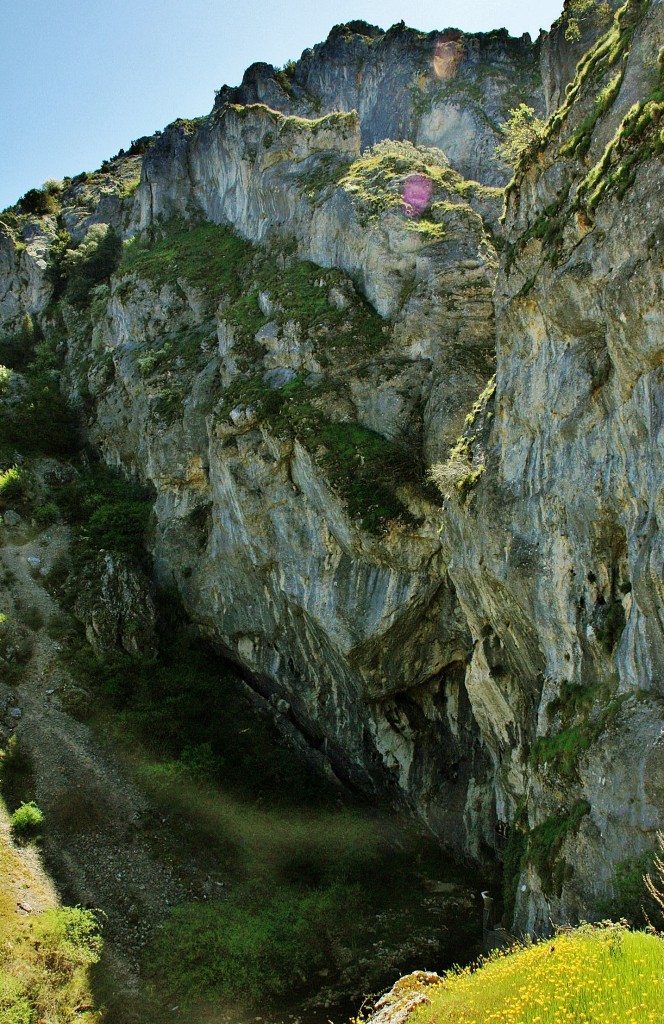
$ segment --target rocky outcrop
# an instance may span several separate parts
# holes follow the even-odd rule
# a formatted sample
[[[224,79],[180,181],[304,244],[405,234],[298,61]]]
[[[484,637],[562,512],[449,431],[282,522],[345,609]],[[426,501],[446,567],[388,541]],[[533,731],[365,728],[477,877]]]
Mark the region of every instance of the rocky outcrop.
[[[177,585],[189,614],[207,636],[242,666],[255,689],[322,751],[341,779],[417,803],[431,824],[455,821],[460,836],[471,777],[477,818],[485,763],[462,681],[469,637],[440,562],[436,514],[409,466],[417,452],[404,447],[413,431],[422,430],[423,406],[445,387],[438,368],[454,360],[459,391],[476,392],[478,379],[490,372],[494,251],[478,214],[457,194],[442,215],[448,239],[433,246],[426,233],[414,231],[397,192],[405,175],[391,172],[398,206],[375,218],[362,237],[359,204],[339,186],[323,201],[320,216],[344,261],[384,268],[373,284],[377,304],[396,310],[393,322],[378,318],[346,274],[303,263],[285,251],[280,231],[301,232],[301,245],[323,245],[324,228],[307,238],[304,223],[314,204],[296,187],[291,156],[272,165],[270,147],[295,148],[312,171],[330,153],[315,136],[320,131],[328,148],[336,141],[329,122],[310,128],[262,109],[225,112],[216,138],[202,140],[207,152],[176,163],[176,186],[160,175],[161,145],[147,160],[137,204],[148,194],[154,205],[141,213],[147,224],[154,211],[172,213],[179,195],[200,203],[215,193],[199,176],[195,187],[177,168],[200,166],[227,186],[216,198],[244,230],[270,238],[271,249],[234,249],[247,268],[242,291],[254,297],[252,327],[246,330],[246,306],[222,288],[214,300],[182,278],[173,283],[142,278],[140,260],[117,275],[93,331],[94,360],[82,378],[90,336],[87,316],[66,310],[69,344],[68,369],[73,386],[95,399],[89,433],[107,461],[152,482],[157,491],[154,560],[161,581]],[[448,403],[447,417],[439,413],[431,444],[460,429],[462,411]],[[454,293],[477,297],[477,315],[468,325],[448,301]],[[301,288],[304,274],[307,288],[321,294],[313,316],[294,302],[292,289]],[[337,470],[360,475],[366,458],[374,474],[359,490]],[[278,183],[281,208],[292,212],[282,228],[270,205]],[[441,191],[459,181],[444,163],[439,166]],[[230,183],[241,177],[245,186],[239,210]],[[435,326],[414,345],[427,313]],[[466,348],[469,370],[452,354]],[[251,144],[268,160],[246,156]],[[450,339],[448,357],[436,336]],[[267,128],[275,135],[269,146],[262,144]]]
[[[454,29],[424,34],[399,23],[386,32],[360,21],[334,27],[326,41],[303,53],[300,59],[280,71],[265,63],[251,65],[238,88],[223,87],[217,94],[214,110],[222,110],[226,103],[243,104],[261,103],[285,113],[311,117],[334,111],[358,111],[363,147],[387,139],[406,139],[422,145],[444,149],[454,168],[466,177],[494,186],[507,183],[511,170],[493,155],[500,138],[499,125],[507,119],[509,108],[524,100],[539,112],[544,108],[539,67],[539,42],[533,44],[527,34],[516,40],[504,30],[481,34],[466,34]]]
[[[15,230],[0,220],[0,322],[6,327],[17,329],[26,314],[32,315],[42,312],[51,296],[52,289],[45,276],[48,250],[55,233],[55,218],[45,217],[36,223],[27,219]]]
[[[578,62],[610,27],[615,13],[623,4],[623,0],[605,0],[588,3],[583,0],[565,0],[562,13],[552,26],[549,32],[543,35],[541,43],[541,76],[544,93],[544,103],[547,116],[551,115],[565,100],[565,89],[574,79]]]
[[[75,615],[84,623],[87,639],[98,658],[121,651],[148,660],[156,655],[156,614],[148,580],[127,557],[100,552],[85,579],[79,581],[79,591],[74,608]]]

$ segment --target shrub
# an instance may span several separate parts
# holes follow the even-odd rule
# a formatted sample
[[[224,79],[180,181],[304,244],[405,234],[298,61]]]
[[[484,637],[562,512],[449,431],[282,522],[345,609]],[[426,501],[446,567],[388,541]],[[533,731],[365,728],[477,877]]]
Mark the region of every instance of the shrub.
[[[59,359],[57,352],[57,339],[53,337],[36,345],[32,360],[25,369],[26,386],[21,396],[21,401],[7,410],[0,419],[0,455],[7,457],[16,450],[26,454],[61,456],[72,454],[79,448],[77,426],[72,411],[60,390]]]
[[[34,349],[37,338],[37,331],[30,315],[26,313],[22,320],[21,327],[13,334],[0,337],[0,363],[13,370],[23,371],[34,357]]]
[[[39,1023],[70,1024],[75,1020],[99,1020],[99,1015],[94,1010],[94,1000],[88,975],[89,968],[100,959],[101,939],[93,912],[77,907],[62,907],[31,916],[28,928],[17,926],[15,912],[12,921],[3,921],[3,940],[0,980],[0,1024],[35,1024]]]
[[[36,920],[33,929],[35,941],[40,943],[40,951],[50,972],[66,979],[72,976],[78,969],[87,967],[98,962],[101,954],[102,940],[98,924],[93,911],[79,907],[63,907],[43,912]]]
[[[54,502],[50,501],[42,505],[35,508],[33,514],[36,521],[39,526],[46,527],[52,524],[57,520],[59,513],[58,507]]]
[[[0,364],[0,398],[6,395],[10,387],[13,375],[13,371],[4,365]]]
[[[535,148],[542,138],[545,122],[535,116],[534,108],[530,107],[522,102],[518,107],[510,109],[508,120],[499,126],[505,140],[496,146],[495,154],[500,159],[513,166],[517,165],[522,155]]]
[[[87,538],[89,545],[98,549],[103,548],[140,558],[145,552],[145,534],[151,510],[149,502],[127,500],[121,502],[102,504],[92,515],[87,525]]]
[[[122,252],[122,241],[116,232],[106,224],[95,224],[88,231],[82,243],[75,249],[67,249],[61,261],[61,270],[66,276],[65,296],[75,305],[85,305],[88,301],[93,288],[107,282],[120,263]]]
[[[36,216],[42,216],[50,214],[54,214],[58,212],[59,206],[56,196],[52,191],[46,191],[42,189],[31,189],[19,200],[19,204],[25,213]]]
[[[20,500],[24,496],[25,490],[25,482],[22,470],[18,466],[14,465],[5,471],[0,473],[0,508],[7,508],[10,503]]]
[[[645,875],[644,880],[648,893],[656,903],[662,918],[664,921],[664,833],[658,831],[658,852],[654,857],[652,870]]]
[[[23,839],[35,838],[39,834],[44,818],[43,813],[33,800],[28,803],[23,803],[12,813],[11,822],[12,829],[15,835]]]

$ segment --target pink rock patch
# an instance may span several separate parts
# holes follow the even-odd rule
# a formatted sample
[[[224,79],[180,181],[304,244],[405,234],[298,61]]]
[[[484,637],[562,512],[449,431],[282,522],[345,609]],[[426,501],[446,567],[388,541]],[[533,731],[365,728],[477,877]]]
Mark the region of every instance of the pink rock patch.
[[[403,187],[403,197],[404,209],[407,216],[412,217],[417,217],[423,214],[430,200],[433,187],[431,179],[425,175],[421,174],[411,174],[405,181]]]

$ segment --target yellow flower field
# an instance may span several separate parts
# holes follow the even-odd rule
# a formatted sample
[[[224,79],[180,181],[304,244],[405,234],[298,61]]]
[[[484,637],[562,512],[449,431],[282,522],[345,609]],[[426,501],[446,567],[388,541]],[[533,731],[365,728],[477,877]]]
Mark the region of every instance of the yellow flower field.
[[[619,925],[584,926],[535,945],[495,954],[478,969],[449,972],[440,983],[425,990],[431,1002],[420,1006],[410,1019],[410,1024],[664,1024],[664,938],[644,932],[631,932]]]

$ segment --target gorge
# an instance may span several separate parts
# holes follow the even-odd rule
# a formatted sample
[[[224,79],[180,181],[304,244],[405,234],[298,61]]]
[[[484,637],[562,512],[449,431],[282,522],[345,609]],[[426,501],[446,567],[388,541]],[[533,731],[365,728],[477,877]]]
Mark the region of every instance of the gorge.
[[[630,0],[586,12],[577,33],[567,33],[574,4],[540,40],[448,30],[427,35],[398,24],[386,32],[360,21],[335,27],[327,40],[284,69],[253,64],[238,88],[220,88],[210,114],[137,142],[95,172],[64,182],[46,213],[29,212],[25,199],[0,216],[0,328],[7,344],[31,323],[58,356],[62,392],[77,413],[86,446],[150,494],[149,550],[155,584],[175,591],[196,633],[237,666],[253,699],[302,753],[343,785],[413,813],[447,850],[485,865],[505,862],[507,928],[537,934],[554,924],[596,918],[616,893],[616,871],[651,850],[664,823],[663,310],[664,8],[659,0]],[[502,126],[523,102],[537,118],[513,170],[501,157]],[[113,236],[124,240],[107,280],[81,274]],[[111,644],[134,654],[144,641],[114,625]],[[102,644],[98,611],[80,606],[89,638]],[[9,416],[16,391],[0,398]]]

